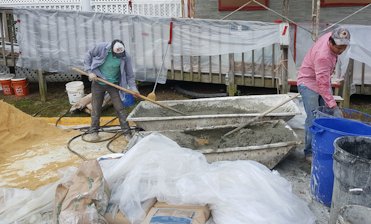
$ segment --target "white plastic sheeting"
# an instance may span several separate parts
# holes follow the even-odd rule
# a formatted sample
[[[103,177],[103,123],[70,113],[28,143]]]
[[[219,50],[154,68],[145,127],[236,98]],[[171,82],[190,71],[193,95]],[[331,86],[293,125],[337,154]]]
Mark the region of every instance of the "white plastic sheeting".
[[[170,65],[170,58],[184,56],[207,56],[224,55],[232,53],[240,53],[263,48],[279,42],[279,25],[272,23],[241,21],[228,21],[197,19],[165,18],[88,12],[61,11],[51,10],[29,9],[14,9],[14,13],[19,20],[18,35],[18,41],[21,53],[17,66],[38,70],[39,69],[52,72],[68,72],[72,66],[82,66],[84,54],[98,42],[108,42],[116,38],[123,40],[127,50],[133,59],[133,65],[137,80],[146,81],[154,81],[159,71],[165,55],[165,68],[158,82],[164,83],[166,79],[166,71]],[[173,25],[172,32],[172,42],[166,54],[166,49],[170,36],[170,25],[171,21]],[[269,61],[263,63],[269,64]]]
[[[3,224],[13,223],[26,224],[39,224],[43,223],[48,224],[53,222],[53,213],[54,205],[53,205],[56,189],[59,183],[63,183],[70,179],[77,169],[74,167],[68,167],[60,171],[61,179],[54,183],[41,187],[34,191],[29,190],[25,189],[5,188],[0,188],[0,223]]]
[[[101,161],[104,175],[111,188],[111,202],[119,204],[121,210],[125,212],[133,223],[139,223],[145,214],[140,202],[153,198],[170,203],[179,204],[208,204],[211,209],[214,222],[222,224],[227,223],[241,224],[252,223],[270,223],[281,224],[298,223],[305,224],[314,223],[315,219],[307,204],[292,193],[290,183],[277,173],[254,161],[231,161],[208,163],[203,155],[189,149],[180,147],[177,143],[158,133],[154,133],[144,138],[128,151],[125,156],[117,160],[105,160]]]

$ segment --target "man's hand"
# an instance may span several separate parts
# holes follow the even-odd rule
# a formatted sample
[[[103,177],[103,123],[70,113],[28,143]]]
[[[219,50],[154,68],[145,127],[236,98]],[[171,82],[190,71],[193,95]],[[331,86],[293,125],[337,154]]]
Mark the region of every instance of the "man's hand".
[[[140,97],[140,93],[137,91],[134,92],[136,93],[132,95],[137,99],[141,98]]]
[[[333,116],[338,117],[342,117],[340,118],[344,117],[344,116],[341,109],[337,106],[333,108]]]
[[[96,81],[97,79],[97,75],[93,73],[89,73],[88,76],[89,74],[89,81]]]

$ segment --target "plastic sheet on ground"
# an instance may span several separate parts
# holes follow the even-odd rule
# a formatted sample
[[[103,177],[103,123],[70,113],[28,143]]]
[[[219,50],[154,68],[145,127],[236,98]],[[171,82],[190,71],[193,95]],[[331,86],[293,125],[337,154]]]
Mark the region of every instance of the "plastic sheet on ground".
[[[293,100],[298,107],[301,113],[301,114],[296,115],[291,119],[287,122],[290,127],[294,129],[305,129],[306,112],[305,111],[303,103],[302,98],[295,98],[297,99],[293,99]]]
[[[277,173],[254,161],[228,161],[208,163],[203,155],[189,149],[180,147],[177,143],[158,133],[154,133],[144,138],[121,158],[113,160],[104,160],[100,162],[105,177],[111,189],[111,202],[119,204],[120,210],[124,212],[133,223],[138,223],[146,216],[140,202],[156,197],[160,201],[175,204],[208,204],[212,211],[214,223],[244,223],[270,223],[281,224],[298,223],[305,224],[314,223],[315,218],[305,202],[292,193],[291,184]]]
[[[58,184],[63,182],[69,179],[73,175],[76,170],[74,167],[70,167],[61,171],[62,178],[58,181],[54,183],[41,187],[34,191],[29,190],[25,189],[5,188],[0,188],[0,224],[10,223],[29,224],[52,223],[53,205],[54,197],[56,188]]]

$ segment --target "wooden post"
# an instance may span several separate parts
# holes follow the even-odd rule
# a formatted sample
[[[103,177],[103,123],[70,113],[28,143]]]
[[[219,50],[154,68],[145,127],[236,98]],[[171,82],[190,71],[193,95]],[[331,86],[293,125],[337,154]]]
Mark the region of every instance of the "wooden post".
[[[316,41],[318,37],[319,27],[320,9],[320,0],[312,0],[312,29],[313,29],[312,33],[312,37],[313,41]]]
[[[283,59],[282,64],[283,64],[282,69],[282,84],[281,93],[284,94],[288,93],[289,92],[288,77],[288,46],[284,45],[281,45],[281,47],[283,55]]]
[[[281,45],[282,55],[283,53],[282,65],[283,63],[282,70],[282,76],[281,85],[282,85],[281,89],[281,93],[284,94],[288,93],[290,89],[289,90],[288,79],[288,46],[286,45]],[[289,0],[283,0],[282,10],[282,14],[286,17],[288,17],[289,7]],[[283,21],[288,22],[286,19]]]
[[[348,108],[349,108],[350,104],[351,89],[351,85],[353,80],[353,75],[354,59],[349,59],[349,62],[345,76],[343,90],[343,99],[344,99],[343,103],[343,107]]]
[[[229,96],[233,96],[236,94],[237,90],[237,85],[235,84],[234,77],[235,74],[234,55],[235,54],[231,53],[229,55],[229,73],[226,74],[226,78],[225,83],[227,86],[227,92]]]
[[[185,16],[185,11],[184,4],[184,0],[181,0],[181,4],[182,18],[186,17]]]
[[[2,37],[6,40],[4,41],[10,41],[9,38],[8,22],[6,14],[8,13],[5,11],[3,11],[2,14],[3,27],[5,32],[4,31],[4,36]]]
[[[38,71],[38,74],[39,90],[39,91],[41,99],[42,102],[46,102],[47,88],[45,76],[44,77],[43,72],[40,68]]]
[[[0,24],[1,26],[0,28],[2,47],[1,46],[2,50],[3,63],[4,61],[3,65],[5,65],[6,67],[7,63],[5,49],[5,34],[4,27],[6,22],[4,22],[4,20],[2,16],[0,16]]]
[[[191,18],[195,18],[195,1],[197,0],[188,0],[188,17]]]

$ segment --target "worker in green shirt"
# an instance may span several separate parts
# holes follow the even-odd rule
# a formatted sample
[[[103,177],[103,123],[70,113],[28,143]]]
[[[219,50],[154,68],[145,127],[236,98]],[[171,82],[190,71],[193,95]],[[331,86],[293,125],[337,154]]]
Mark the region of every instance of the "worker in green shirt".
[[[89,75],[89,80],[93,82],[91,86],[92,98],[91,127],[84,139],[90,141],[98,141],[100,138],[98,134],[98,131],[100,127],[100,120],[103,102],[106,90],[109,94],[112,102],[119,119],[120,125],[123,132],[127,139],[131,138],[131,131],[127,121],[126,120],[127,115],[122,102],[123,95],[124,93],[114,87],[105,84],[96,80],[98,77],[108,81],[139,93],[136,85],[130,56],[125,50],[124,43],[120,40],[115,39],[110,43],[100,43],[88,51],[84,60],[84,69]]]

